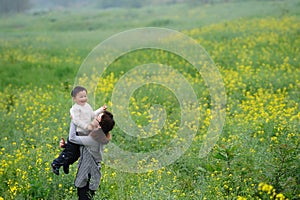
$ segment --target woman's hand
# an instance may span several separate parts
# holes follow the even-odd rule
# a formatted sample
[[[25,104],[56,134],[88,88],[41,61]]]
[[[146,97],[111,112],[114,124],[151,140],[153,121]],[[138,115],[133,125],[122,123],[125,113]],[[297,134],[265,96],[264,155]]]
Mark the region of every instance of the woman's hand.
[[[113,139],[112,138],[111,134],[109,133],[107,133],[106,138],[109,140]]]

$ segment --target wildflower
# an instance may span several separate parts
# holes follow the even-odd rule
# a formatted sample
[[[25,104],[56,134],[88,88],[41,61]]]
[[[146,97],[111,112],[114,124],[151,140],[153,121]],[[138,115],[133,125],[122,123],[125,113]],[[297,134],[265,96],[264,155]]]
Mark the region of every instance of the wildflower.
[[[276,195],[276,199],[279,200],[284,200],[285,198],[285,196],[281,193],[280,193]]]

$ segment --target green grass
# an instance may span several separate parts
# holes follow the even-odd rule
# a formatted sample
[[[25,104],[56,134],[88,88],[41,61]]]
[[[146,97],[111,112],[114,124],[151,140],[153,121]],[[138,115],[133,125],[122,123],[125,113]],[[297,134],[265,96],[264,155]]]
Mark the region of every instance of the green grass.
[[[247,19],[268,16],[278,18],[288,15],[299,16],[298,8],[300,4],[296,1],[275,1],[255,2],[250,1],[243,3],[226,3],[211,5],[202,5],[195,7],[182,4],[172,6],[150,7],[139,9],[120,9],[98,10],[92,8],[83,10],[77,10],[53,11],[38,13],[21,14],[14,16],[2,16],[0,19],[1,33],[1,49],[2,55],[10,54],[11,58],[8,61],[1,59],[1,71],[9,68],[9,74],[13,73],[16,80],[13,82],[20,86],[23,82],[27,83],[29,79],[35,80],[36,84],[44,85],[52,81],[56,82],[62,79],[67,81],[72,82],[72,78],[78,69],[80,64],[92,49],[98,44],[112,35],[132,28],[152,26],[163,27],[181,31],[196,28],[200,28],[211,24],[224,22],[243,18]],[[61,60],[60,63],[41,63],[44,61],[38,61],[38,64],[13,58],[18,55],[22,56],[29,53],[34,59],[56,57]],[[231,37],[236,37],[230,30],[226,33],[212,34],[204,35],[207,40],[230,38]],[[1,89],[12,81],[7,79],[12,76],[4,76],[1,79]],[[49,73],[45,76],[39,72],[39,67],[48,69]],[[12,49],[17,51],[15,56],[6,52]],[[66,63],[64,60],[67,58],[77,61]],[[209,52],[211,46],[204,46]],[[36,75],[32,72],[32,70],[36,71]],[[57,68],[62,68],[57,71]]]
[[[152,7],[148,7],[140,9],[121,9],[97,10],[92,8],[83,10],[77,10],[53,11],[38,13],[20,14],[16,16],[2,16],[0,19],[1,33],[1,51],[3,56],[12,49],[17,49],[16,55],[10,55],[11,59],[7,62],[1,58],[1,71],[9,68],[9,75],[12,73],[16,79],[13,83],[20,85],[30,79],[35,80],[36,84],[40,84],[44,85],[52,81],[56,82],[63,79],[72,83],[72,78],[78,69],[82,61],[95,46],[112,35],[132,28],[152,26],[164,27],[181,31],[196,28],[200,28],[207,25],[245,18],[254,18],[266,16],[271,16],[277,18],[287,15],[299,16],[298,5],[300,4],[296,1],[275,1],[255,2],[250,1],[243,3],[226,3],[211,5],[202,5],[195,7],[182,4],[172,6]],[[59,63],[52,64],[39,62],[37,67],[36,63],[20,61],[13,57],[20,55],[30,54],[35,59],[40,57],[45,58],[56,57],[61,60]],[[208,33],[207,40],[217,39],[217,40],[236,36],[229,30],[227,33],[213,34]],[[4,76],[1,80],[1,88],[10,83],[11,83],[10,76]],[[39,67],[48,70],[47,76],[43,76],[39,71]],[[67,58],[77,61],[67,63],[63,60]],[[210,50],[210,46],[204,46],[208,51]],[[34,70],[37,76],[31,71]]]

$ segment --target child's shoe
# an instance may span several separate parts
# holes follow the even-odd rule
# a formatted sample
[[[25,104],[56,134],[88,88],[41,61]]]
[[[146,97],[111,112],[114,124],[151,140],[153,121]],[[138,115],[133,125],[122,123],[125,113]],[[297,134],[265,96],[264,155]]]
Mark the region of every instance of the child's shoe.
[[[52,163],[51,165],[53,173],[56,173],[54,174],[59,175],[59,166],[56,165]]]
[[[65,174],[69,174],[69,165],[65,164],[64,166],[63,164],[63,170]]]

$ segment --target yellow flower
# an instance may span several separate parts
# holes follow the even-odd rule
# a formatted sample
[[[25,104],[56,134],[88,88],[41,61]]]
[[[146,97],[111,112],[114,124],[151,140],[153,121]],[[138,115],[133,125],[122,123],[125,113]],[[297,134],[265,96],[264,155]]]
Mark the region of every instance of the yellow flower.
[[[247,200],[247,198],[246,197],[238,196],[237,200]]]
[[[285,196],[281,193],[280,193],[276,195],[276,199],[280,200],[284,200],[285,198]]]

